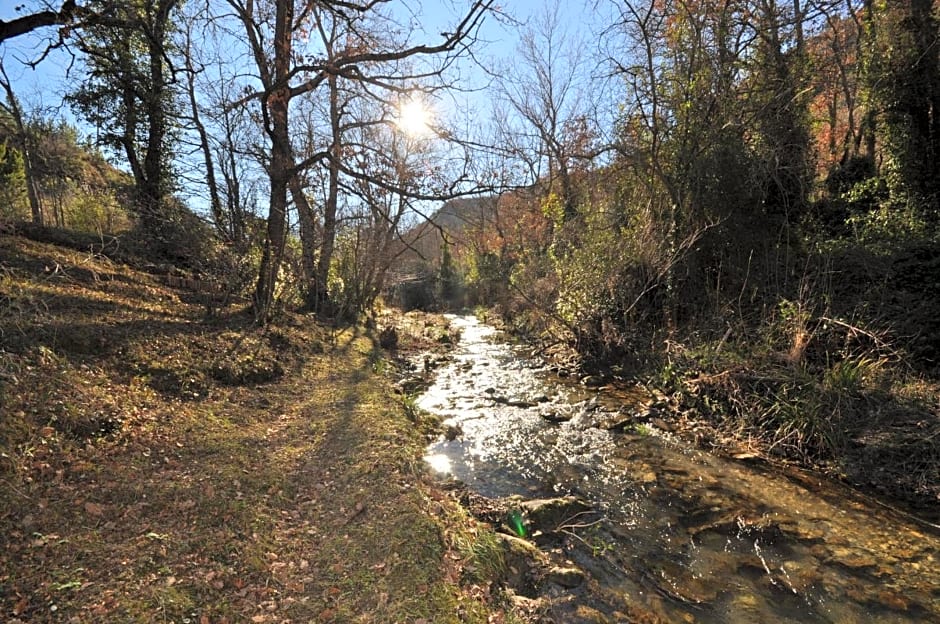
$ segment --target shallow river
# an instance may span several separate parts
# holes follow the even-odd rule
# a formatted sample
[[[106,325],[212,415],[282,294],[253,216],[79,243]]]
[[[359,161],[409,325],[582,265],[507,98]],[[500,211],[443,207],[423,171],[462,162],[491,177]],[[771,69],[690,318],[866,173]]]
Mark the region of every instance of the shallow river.
[[[438,371],[435,383],[418,400],[419,407],[443,417],[458,437],[430,445],[426,459],[434,470],[462,481],[479,493],[489,497],[573,494],[589,502],[605,516],[603,524],[578,532],[589,548],[569,555],[593,577],[592,592],[614,612],[618,605],[634,605],[666,622],[833,622],[940,622],[940,533],[935,528],[869,502],[843,487],[805,475],[785,476],[744,463],[723,460],[641,426],[614,433],[599,426],[640,410],[643,397],[611,396],[567,384],[539,369],[473,317],[454,317],[451,322],[463,332],[452,361]],[[556,424],[545,416],[571,418]]]

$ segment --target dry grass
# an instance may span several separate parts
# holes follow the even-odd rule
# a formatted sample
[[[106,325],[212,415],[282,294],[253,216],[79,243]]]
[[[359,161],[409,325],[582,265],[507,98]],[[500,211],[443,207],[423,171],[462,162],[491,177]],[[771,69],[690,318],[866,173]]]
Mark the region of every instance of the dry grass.
[[[670,384],[695,426],[711,432],[706,437],[711,446],[736,454],[795,462],[827,473],[889,500],[903,503],[924,517],[936,521],[940,516],[940,391],[937,382],[921,379],[872,348],[868,352],[841,354],[826,350],[818,361],[794,363],[789,357],[762,354],[745,346],[726,346],[722,354],[675,350],[676,370]]]
[[[508,616],[495,606],[486,579],[467,581],[466,566],[474,566],[472,543],[482,531],[450,498],[426,483],[420,458],[424,443],[378,370],[377,354],[369,337],[355,331],[327,330],[302,317],[288,316],[274,328],[258,329],[236,313],[215,321],[204,321],[204,309],[181,302],[177,293],[128,268],[74,252],[2,236],[0,244],[0,611],[5,621],[39,622],[501,622]]]

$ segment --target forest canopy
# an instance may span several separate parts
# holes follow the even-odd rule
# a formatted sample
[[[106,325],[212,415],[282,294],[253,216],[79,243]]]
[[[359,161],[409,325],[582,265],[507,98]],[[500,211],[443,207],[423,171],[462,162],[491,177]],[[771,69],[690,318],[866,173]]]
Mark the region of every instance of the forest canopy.
[[[563,3],[547,3],[522,19],[491,1],[450,3],[445,27],[429,29],[428,7],[390,2],[287,2],[142,0],[27,3],[0,27],[0,46],[43,32],[45,46],[28,59],[5,50],[2,166],[5,219],[114,233],[128,229],[149,255],[238,285],[262,321],[286,304],[332,316],[357,316],[383,297],[424,306],[475,303],[496,307],[531,330],[554,333],[592,357],[629,359],[675,331],[712,325],[731,311],[746,327],[791,323],[781,311],[795,305],[797,319],[831,316],[893,333],[930,369],[937,355],[937,320],[910,314],[909,292],[916,312],[932,305],[938,216],[940,72],[937,7],[932,1],[818,0],[675,0],[668,2],[592,2],[589,22],[572,25]],[[74,59],[64,100],[85,133],[22,101],[9,71],[25,61],[38,67],[63,50]],[[516,37],[510,59],[484,56],[493,24]],[[478,110],[438,114],[459,93]],[[792,335],[788,357],[803,358],[801,338]],[[482,83],[485,99],[469,97]]]

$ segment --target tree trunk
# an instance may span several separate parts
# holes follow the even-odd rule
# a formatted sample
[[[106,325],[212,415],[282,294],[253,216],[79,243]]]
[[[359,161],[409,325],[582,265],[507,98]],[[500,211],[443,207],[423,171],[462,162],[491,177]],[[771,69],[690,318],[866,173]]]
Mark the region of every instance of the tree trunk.
[[[300,230],[303,278],[304,286],[303,290],[304,306],[308,311],[316,311],[318,306],[319,286],[316,261],[317,255],[316,232],[316,225],[313,211],[303,190],[300,177],[296,174],[292,176],[289,185],[292,197],[297,210]]]
[[[328,193],[326,203],[324,207],[324,214],[322,238],[316,276],[316,286],[318,290],[318,312],[330,316],[332,309],[328,287],[329,272],[335,248],[335,243],[337,220],[339,182],[339,171],[338,160],[341,156],[340,151],[342,139],[341,116],[337,79],[335,75],[331,75],[328,80],[330,104],[330,118],[332,137],[330,152],[328,176]]]
[[[869,83],[866,109],[863,119],[862,131],[859,136],[859,141],[864,137],[866,155],[876,164],[876,140],[877,112],[871,91],[872,87]],[[863,17],[868,44],[867,57],[874,54],[876,38],[876,26],[873,0],[865,0],[864,5]],[[867,63],[871,65],[872,59],[868,58]]]
[[[209,140],[209,135],[202,121],[197,100],[195,81],[196,71],[193,65],[191,53],[191,33],[187,32],[187,49],[185,54],[187,86],[193,124],[199,137],[199,143],[206,169],[206,181],[210,198],[210,208],[217,231],[229,242],[234,242],[231,236],[231,228],[226,227],[225,218],[215,172],[215,165]]]
[[[260,322],[265,322],[272,312],[277,275],[282,261],[286,237],[286,216],[288,183],[293,165],[288,123],[290,94],[289,77],[292,50],[291,29],[293,22],[293,2],[277,2],[274,39],[275,69],[274,82],[264,104],[268,119],[268,130],[272,145],[269,177],[270,193],[267,232],[254,302],[256,316]]]
[[[911,18],[916,57],[914,71],[917,78],[918,87],[923,91],[921,97],[914,97],[910,109],[912,126],[916,134],[913,138],[914,158],[921,168],[916,190],[924,205],[932,213],[936,213],[935,201],[938,190],[938,138],[936,134],[940,112],[936,107],[940,98],[940,61],[937,50],[938,24],[933,11],[934,0],[911,0]]]
[[[147,140],[147,146],[143,164],[143,186],[140,190],[140,196],[149,226],[149,233],[158,237],[158,250],[166,252],[173,252],[167,246],[168,241],[164,240],[162,234],[165,229],[163,203],[167,193],[165,144],[167,129],[166,109],[167,89],[164,64],[166,29],[170,11],[176,0],[167,0],[163,2],[158,2],[147,26],[148,34],[148,45],[150,90],[145,99],[146,113],[149,122]]]
[[[0,61],[0,76],[2,76],[2,86],[6,94],[8,102],[8,111],[12,116],[22,150],[25,180],[27,189],[27,195],[31,213],[31,218],[34,223],[42,225],[43,220],[42,205],[32,161],[32,141],[25,123],[21,108],[5,70]]]

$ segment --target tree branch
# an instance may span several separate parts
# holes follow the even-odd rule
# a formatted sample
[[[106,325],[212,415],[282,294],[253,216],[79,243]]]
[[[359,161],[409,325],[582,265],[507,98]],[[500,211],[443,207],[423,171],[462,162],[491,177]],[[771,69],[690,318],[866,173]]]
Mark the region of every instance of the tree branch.
[[[29,14],[9,21],[0,20],[0,42],[19,36],[40,28],[57,25],[63,25],[71,22],[81,7],[77,7],[74,0],[66,0],[59,11],[47,10]]]

